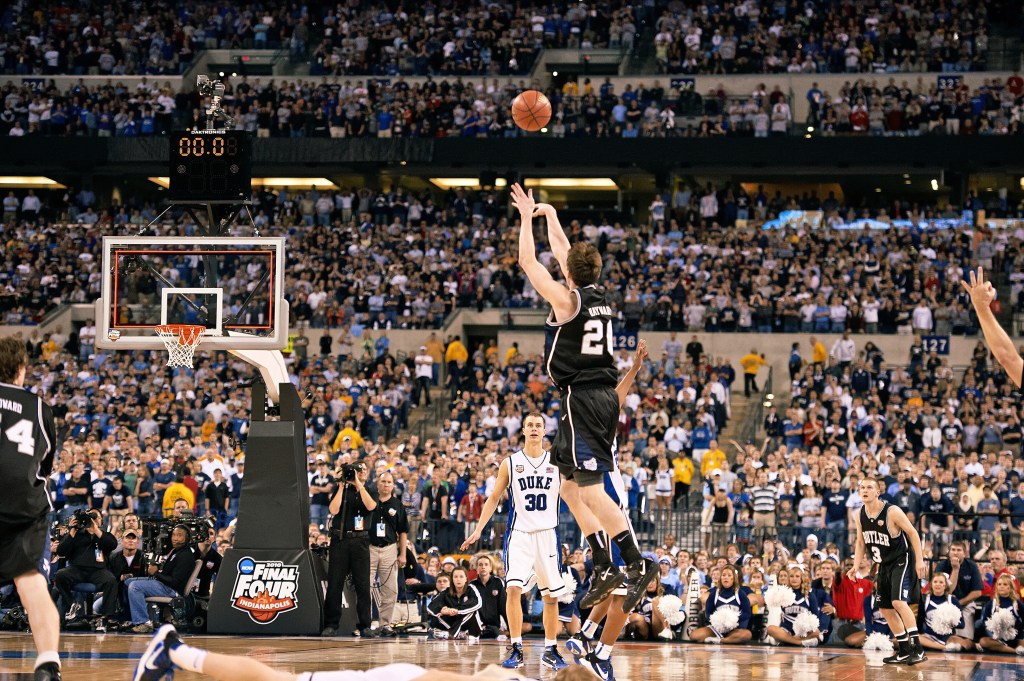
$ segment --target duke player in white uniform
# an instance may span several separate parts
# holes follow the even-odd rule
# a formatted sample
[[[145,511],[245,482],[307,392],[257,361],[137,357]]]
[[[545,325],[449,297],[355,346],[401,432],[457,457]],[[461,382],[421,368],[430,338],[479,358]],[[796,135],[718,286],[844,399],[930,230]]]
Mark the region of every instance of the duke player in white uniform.
[[[560,478],[558,470],[543,447],[546,422],[540,414],[532,413],[523,418],[525,448],[514,453],[500,464],[496,483],[482,510],[476,531],[461,545],[463,550],[479,541],[482,529],[486,526],[503,496],[509,494],[509,519],[505,539],[504,554],[507,601],[506,612],[511,643],[509,656],[501,665],[506,668],[518,668],[524,665],[522,638],[523,617],[521,595],[535,574],[543,600],[543,616],[545,635],[545,651],[542,658],[542,665],[556,671],[568,666],[557,651],[558,613],[558,598],[566,592],[561,569],[561,546],[558,536],[558,521]]]

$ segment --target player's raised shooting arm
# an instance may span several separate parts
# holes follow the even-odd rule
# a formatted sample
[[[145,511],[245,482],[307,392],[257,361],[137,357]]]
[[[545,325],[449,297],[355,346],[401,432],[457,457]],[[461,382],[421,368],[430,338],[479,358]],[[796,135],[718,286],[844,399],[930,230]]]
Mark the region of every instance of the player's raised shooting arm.
[[[977,271],[970,271],[968,280],[961,280],[961,284],[970,297],[988,347],[998,362],[1005,369],[1012,382],[1020,388],[1024,369],[1024,360],[1017,351],[1011,338],[1001,326],[992,311],[991,304],[995,300],[996,292],[990,281],[985,281],[983,269],[979,267]]]
[[[544,215],[547,227],[547,237],[553,253],[563,272],[567,272],[567,258],[570,247],[570,243],[559,221],[556,210],[551,204],[536,204],[536,215]]]
[[[550,273],[537,258],[533,230],[533,215],[535,207],[531,192],[527,194],[517,183],[512,188],[512,203],[520,212],[520,222],[518,262],[524,271],[531,284],[544,299],[551,304],[555,311],[556,319],[562,320],[570,318],[575,310],[575,302],[571,293],[566,286],[554,280]]]

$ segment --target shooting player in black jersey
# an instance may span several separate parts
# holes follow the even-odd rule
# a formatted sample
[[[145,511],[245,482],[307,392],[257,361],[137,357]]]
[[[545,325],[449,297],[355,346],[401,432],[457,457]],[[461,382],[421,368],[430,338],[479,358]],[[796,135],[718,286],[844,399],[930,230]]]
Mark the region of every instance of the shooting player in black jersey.
[[[61,676],[58,652],[60,620],[56,608],[50,597],[47,584],[50,562],[50,546],[47,516],[51,507],[47,484],[56,451],[56,437],[52,411],[40,398],[23,389],[29,359],[24,342],[14,337],[0,338],[0,478],[4,483],[4,494],[0,495],[0,583],[13,581],[28,615],[37,651],[34,681],[59,681]]]
[[[919,638],[915,615],[910,606],[919,603],[921,595],[920,579],[926,575],[920,536],[901,508],[880,499],[880,485],[873,477],[865,477],[857,487],[864,504],[857,516],[857,530],[854,565],[860,565],[866,553],[871,562],[878,564],[877,587],[880,609],[898,643],[898,648],[893,655],[884,659],[884,663],[913,665],[926,660]],[[855,567],[848,572],[851,579],[859,578]]]
[[[1000,325],[993,312],[991,306],[996,297],[996,291],[991,282],[984,279],[983,268],[979,267],[977,271],[970,271],[969,281],[961,280],[961,285],[970,297],[987,344],[991,353],[1007,373],[1013,384],[1019,388],[1024,384],[1024,360],[1016,348],[1012,339]]]
[[[538,293],[553,307],[546,324],[546,371],[561,393],[561,419],[552,447],[552,458],[565,480],[560,492],[586,536],[593,552],[594,570],[593,584],[580,606],[587,609],[601,602],[626,580],[627,586],[622,611],[631,612],[647,589],[649,583],[659,578],[655,562],[643,558],[623,512],[604,489],[604,474],[617,472],[613,450],[619,409],[616,387],[618,379],[614,356],[613,311],[602,289],[597,286],[603,263],[596,247],[583,241],[570,246],[552,206],[538,203],[517,183],[511,187],[512,203],[520,212],[519,264]],[[541,215],[546,219],[548,239],[566,282],[558,283],[537,258],[533,232],[533,218]],[[626,576],[613,566],[608,543],[602,530],[615,542],[626,565]]]

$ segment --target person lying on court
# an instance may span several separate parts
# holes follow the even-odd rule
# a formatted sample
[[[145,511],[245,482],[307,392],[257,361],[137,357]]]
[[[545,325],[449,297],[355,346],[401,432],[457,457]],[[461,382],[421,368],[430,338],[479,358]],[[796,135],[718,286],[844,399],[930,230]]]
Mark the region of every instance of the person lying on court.
[[[474,679],[494,679],[504,681],[529,681],[524,677],[493,664],[473,676],[452,672],[425,668],[405,663],[396,663],[365,670],[346,670],[296,673],[276,670],[248,656],[220,654],[187,645],[182,641],[173,625],[165,624],[154,635],[135,670],[133,681],[173,681],[175,671],[181,670],[203,674],[219,681],[470,681]],[[592,673],[583,667],[573,666],[562,669],[552,677],[553,681],[594,681]]]

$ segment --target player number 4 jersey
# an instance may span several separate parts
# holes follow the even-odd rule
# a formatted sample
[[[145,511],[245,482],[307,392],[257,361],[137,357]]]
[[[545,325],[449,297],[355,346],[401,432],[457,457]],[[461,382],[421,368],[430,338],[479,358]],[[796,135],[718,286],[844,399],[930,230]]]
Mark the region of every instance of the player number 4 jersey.
[[[541,458],[531,458],[522,450],[518,450],[509,457],[509,485],[508,492],[511,504],[510,530],[529,532],[553,529],[558,526],[558,515],[560,480],[557,468],[550,460],[550,454],[546,451]]]

